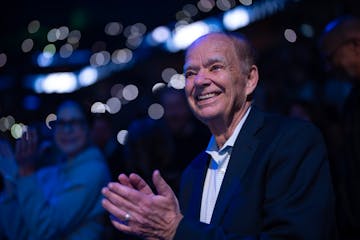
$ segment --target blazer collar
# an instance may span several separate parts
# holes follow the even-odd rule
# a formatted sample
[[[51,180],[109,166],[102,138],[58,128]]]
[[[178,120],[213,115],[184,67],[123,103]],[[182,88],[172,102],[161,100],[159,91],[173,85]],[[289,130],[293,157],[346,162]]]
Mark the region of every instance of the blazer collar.
[[[200,215],[200,213],[202,194],[203,186],[206,174],[207,168],[208,167],[210,158],[208,154],[204,151],[198,155],[198,156],[192,164],[193,164],[192,170],[194,171],[192,175],[192,183],[189,187],[188,185],[186,192],[190,192],[191,195],[192,203],[187,205],[187,215],[191,216],[195,219],[199,219]]]
[[[258,140],[255,134],[260,130],[264,123],[264,114],[253,106],[248,117],[245,122],[236,140],[222,184],[212,217],[211,223],[218,223],[221,219],[227,205],[231,198],[232,194],[236,193],[241,191],[241,187],[240,183],[252,159],[258,144]]]

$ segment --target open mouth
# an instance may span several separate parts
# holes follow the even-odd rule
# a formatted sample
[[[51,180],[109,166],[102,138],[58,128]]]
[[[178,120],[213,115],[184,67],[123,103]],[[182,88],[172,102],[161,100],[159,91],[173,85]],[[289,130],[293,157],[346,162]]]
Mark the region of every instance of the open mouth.
[[[201,94],[203,95],[198,95],[196,98],[197,101],[202,101],[213,98],[214,97],[219,95],[219,93],[211,92],[212,93]]]

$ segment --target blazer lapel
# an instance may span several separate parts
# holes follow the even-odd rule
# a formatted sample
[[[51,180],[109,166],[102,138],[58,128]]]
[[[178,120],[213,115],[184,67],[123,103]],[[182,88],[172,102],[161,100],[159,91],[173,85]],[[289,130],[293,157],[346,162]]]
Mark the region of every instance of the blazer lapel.
[[[241,190],[240,182],[246,171],[252,159],[258,144],[258,140],[255,135],[256,133],[261,127],[263,125],[264,119],[263,115],[254,107],[251,108],[249,115],[244,124],[240,132],[234,145],[227,169],[221,187],[215,207],[212,218],[211,223],[218,223],[221,219],[230,200],[233,194]]]
[[[199,219],[200,217],[200,212],[203,186],[209,161],[209,155],[204,151],[202,152],[201,152],[193,169],[194,173],[194,174],[191,175],[194,176],[192,180],[192,185],[187,187],[191,188],[190,192],[191,194],[191,204],[188,205],[187,210],[187,214],[194,217],[194,219]]]

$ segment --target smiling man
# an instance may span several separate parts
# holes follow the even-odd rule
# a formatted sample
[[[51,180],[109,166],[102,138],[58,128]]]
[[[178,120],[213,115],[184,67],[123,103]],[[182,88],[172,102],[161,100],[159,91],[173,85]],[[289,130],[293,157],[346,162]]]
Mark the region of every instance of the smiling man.
[[[207,239],[329,239],[335,237],[333,200],[333,193],[324,143],[320,132],[310,123],[265,113],[252,106],[252,97],[259,78],[253,50],[250,43],[244,37],[232,34],[220,33],[211,33],[199,38],[187,49],[184,68],[186,79],[185,91],[189,105],[197,118],[207,125],[212,134],[207,149],[198,155],[183,173],[180,189],[179,202],[173,192],[157,170],[153,175],[153,181],[158,192],[153,192],[138,174],[119,175],[119,182],[110,183],[102,192],[105,197],[103,205],[112,215],[112,224],[121,231],[137,235],[146,239]]]

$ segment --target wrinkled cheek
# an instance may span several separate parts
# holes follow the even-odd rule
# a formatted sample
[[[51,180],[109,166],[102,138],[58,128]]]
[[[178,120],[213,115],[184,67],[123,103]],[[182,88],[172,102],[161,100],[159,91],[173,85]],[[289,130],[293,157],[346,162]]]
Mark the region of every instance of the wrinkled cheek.
[[[198,111],[198,107],[196,105],[195,101],[192,99],[188,99],[188,101],[190,108],[193,112],[197,112]]]

